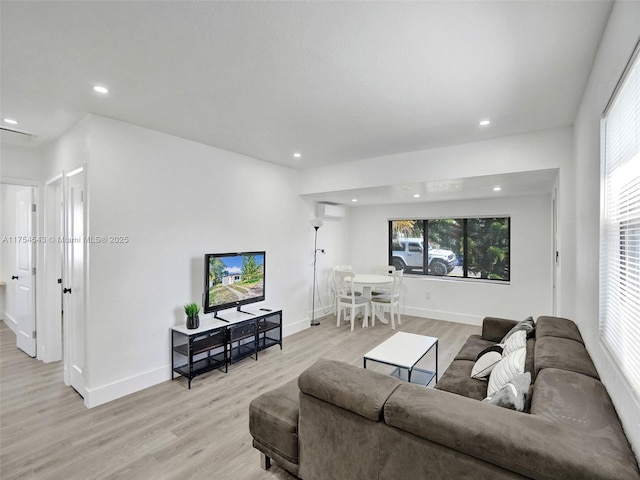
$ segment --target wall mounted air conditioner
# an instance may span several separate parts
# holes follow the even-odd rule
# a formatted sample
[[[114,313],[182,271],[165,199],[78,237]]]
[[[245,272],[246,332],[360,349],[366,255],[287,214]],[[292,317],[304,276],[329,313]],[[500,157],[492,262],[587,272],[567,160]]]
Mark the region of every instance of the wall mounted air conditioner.
[[[326,203],[316,203],[316,216],[320,218],[329,219],[340,219],[344,218],[345,214],[345,207],[341,205],[330,204]]]

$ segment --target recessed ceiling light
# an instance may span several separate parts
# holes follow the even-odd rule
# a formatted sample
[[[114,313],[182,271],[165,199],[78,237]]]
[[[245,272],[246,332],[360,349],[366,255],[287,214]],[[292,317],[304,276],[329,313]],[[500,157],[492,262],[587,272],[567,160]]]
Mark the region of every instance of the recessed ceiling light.
[[[16,120],[8,118],[4,118],[3,121],[8,124],[12,125],[16,125],[19,123]]]
[[[359,200],[355,198],[354,197],[351,201],[355,203],[356,202]]]
[[[484,120],[482,120],[479,122],[479,126],[487,126],[491,124],[490,120],[486,119]]]
[[[420,194],[414,194],[413,197],[415,198],[419,198],[420,196]]]
[[[493,189],[494,192],[498,192],[501,191],[501,187],[499,186],[495,186]]]
[[[101,94],[105,94],[109,93],[109,91],[106,87],[98,85],[95,85],[93,88],[94,91]]]
[[[302,154],[298,152],[297,152],[292,155],[296,158],[301,158]]]

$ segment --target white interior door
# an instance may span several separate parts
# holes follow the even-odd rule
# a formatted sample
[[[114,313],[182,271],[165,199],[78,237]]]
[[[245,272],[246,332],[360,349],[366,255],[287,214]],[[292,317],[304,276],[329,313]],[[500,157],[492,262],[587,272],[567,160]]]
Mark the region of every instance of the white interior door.
[[[64,322],[65,338],[64,342],[65,354],[65,382],[74,388],[80,395],[85,396],[84,378],[85,370],[85,241],[85,204],[84,200],[85,184],[85,175],[83,170],[78,170],[67,175],[66,216],[66,239],[65,264],[63,284],[64,300]]]
[[[553,315],[557,315],[558,291],[558,270],[559,266],[558,235],[558,215],[557,192],[557,188],[554,192],[552,200],[552,218],[553,223],[552,227],[553,243],[553,283],[552,306]]]
[[[37,273],[43,281],[44,288],[39,292],[39,297],[42,301],[44,306],[39,316],[38,347],[38,357],[45,362],[59,361],[63,359],[62,304],[63,252],[65,230],[64,225],[65,211],[63,193],[63,174],[45,183],[44,196],[44,206],[42,210],[44,215],[44,237],[48,239],[43,246],[43,261],[39,264],[40,269]]]
[[[32,186],[16,192],[16,231],[18,239],[16,251],[16,274],[11,277],[17,281],[16,296],[17,331],[17,347],[32,357],[36,357],[35,291],[34,242],[30,241],[34,236],[34,225],[35,213],[34,190]]]

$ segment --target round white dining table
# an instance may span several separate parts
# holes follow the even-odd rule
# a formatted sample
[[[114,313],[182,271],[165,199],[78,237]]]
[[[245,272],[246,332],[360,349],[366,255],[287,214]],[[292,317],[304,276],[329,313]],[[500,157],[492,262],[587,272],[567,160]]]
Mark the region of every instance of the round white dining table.
[[[371,298],[371,292],[372,288],[388,285],[393,283],[393,277],[388,275],[372,274],[355,274],[352,278],[352,283],[362,286],[363,290],[363,295],[370,300]],[[386,319],[378,317],[382,323],[389,323]],[[368,319],[366,319],[364,327],[368,326]]]

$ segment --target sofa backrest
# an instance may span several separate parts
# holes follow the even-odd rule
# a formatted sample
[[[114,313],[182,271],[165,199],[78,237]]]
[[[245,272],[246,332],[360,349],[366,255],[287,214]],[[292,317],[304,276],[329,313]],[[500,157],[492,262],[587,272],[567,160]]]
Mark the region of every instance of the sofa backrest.
[[[383,405],[401,383],[397,378],[332,360],[322,359],[315,363],[301,374],[298,380],[300,391],[300,412],[298,429],[300,453],[300,465],[299,476],[307,480],[317,480],[359,478],[378,478],[378,463],[379,447],[384,426],[382,419]]]
[[[360,368],[338,361],[321,358],[299,376],[298,383],[301,392],[321,400],[350,411],[370,420],[379,421],[382,417],[383,406],[390,395],[402,383],[397,378],[370,370]]]

